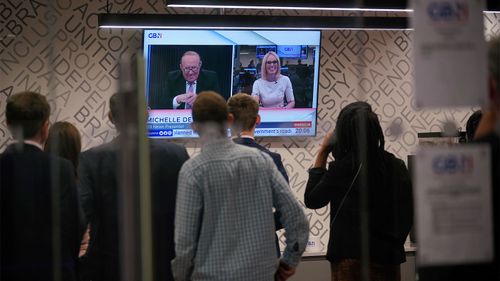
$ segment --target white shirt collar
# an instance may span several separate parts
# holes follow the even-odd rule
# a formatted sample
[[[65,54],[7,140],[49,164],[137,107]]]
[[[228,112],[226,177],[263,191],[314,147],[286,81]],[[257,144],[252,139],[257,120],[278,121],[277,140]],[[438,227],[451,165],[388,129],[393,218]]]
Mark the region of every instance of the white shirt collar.
[[[26,144],[32,145],[37,147],[41,150],[43,151],[43,147],[40,143],[30,140],[24,140],[23,142]]]
[[[236,138],[246,138],[254,140],[256,139],[252,136],[248,135],[241,135],[239,136],[232,137],[233,139]]]

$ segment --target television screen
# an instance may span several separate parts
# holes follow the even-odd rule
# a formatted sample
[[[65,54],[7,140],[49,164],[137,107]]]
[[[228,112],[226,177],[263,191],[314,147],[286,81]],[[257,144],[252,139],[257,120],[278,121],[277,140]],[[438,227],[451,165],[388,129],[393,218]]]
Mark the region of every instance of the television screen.
[[[146,97],[148,105],[148,129],[150,138],[181,138],[198,137],[191,129],[191,106],[199,92],[211,90],[218,93],[226,100],[235,93],[247,93],[259,101],[261,121],[255,132],[256,137],[277,136],[316,136],[316,125],[320,40],[320,31],[206,30],[144,30],[143,50],[146,64]],[[298,55],[280,57],[279,50],[291,46],[297,47]]]

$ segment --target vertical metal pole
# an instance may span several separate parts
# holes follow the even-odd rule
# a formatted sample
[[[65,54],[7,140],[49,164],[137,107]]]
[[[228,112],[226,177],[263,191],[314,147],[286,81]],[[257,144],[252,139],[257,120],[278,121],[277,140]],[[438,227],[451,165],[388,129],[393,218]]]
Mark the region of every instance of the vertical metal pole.
[[[368,171],[372,168],[368,165],[367,158],[367,146],[366,144],[368,136],[365,130],[366,126],[364,119],[360,119],[363,121],[358,125],[362,127],[357,130],[360,132],[359,136],[360,149],[358,162],[363,164],[359,177],[360,189],[359,196],[360,218],[360,232],[361,230],[360,239],[361,251],[360,255],[361,269],[361,281],[370,281],[370,239],[368,191]],[[364,1],[362,0],[356,0],[355,3],[356,7],[363,7]],[[364,18],[358,15],[358,26],[363,26]],[[357,43],[361,46],[361,50],[365,49],[359,37],[359,36],[355,36]],[[363,101],[362,90],[361,92],[357,85],[358,99]],[[358,63],[361,63],[361,59],[358,55],[356,59]],[[365,73],[361,73],[361,77],[363,77]]]
[[[120,103],[121,121],[119,125],[121,133],[120,144],[120,161],[119,186],[118,190],[121,244],[121,280],[127,281],[146,280],[153,280],[152,233],[152,219],[151,202],[149,144],[146,127],[146,107],[144,95],[144,68],[141,54],[136,61],[128,58],[122,60],[120,66]]]
[[[60,196],[61,190],[60,186],[61,184],[59,175],[61,167],[59,166],[59,162],[53,161],[50,164],[51,181],[52,185],[51,192],[52,239],[53,261],[53,281],[62,281],[62,274],[61,270],[62,268],[61,225],[61,213]],[[53,65],[54,61],[54,45],[52,44],[48,49],[48,69],[49,77],[48,81],[47,98],[48,100],[52,96],[56,96],[56,87],[54,82],[55,78]],[[56,42],[52,40],[55,36],[55,30],[54,25],[48,23],[48,42]],[[54,15],[54,10],[55,8],[54,1],[49,1],[48,6],[48,11],[49,15]],[[59,146],[59,141],[56,137],[54,144],[55,148]]]

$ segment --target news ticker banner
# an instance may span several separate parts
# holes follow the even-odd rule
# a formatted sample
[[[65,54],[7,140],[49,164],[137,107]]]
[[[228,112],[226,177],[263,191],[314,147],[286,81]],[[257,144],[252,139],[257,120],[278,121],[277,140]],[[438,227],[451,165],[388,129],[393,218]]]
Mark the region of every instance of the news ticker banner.
[[[316,109],[312,108],[306,108],[302,109],[260,109],[259,112],[262,121],[255,130],[255,136],[259,137],[270,136],[314,136],[316,124]],[[189,138],[198,136],[191,128],[192,119],[191,110],[150,110],[148,117],[148,135],[152,138]]]

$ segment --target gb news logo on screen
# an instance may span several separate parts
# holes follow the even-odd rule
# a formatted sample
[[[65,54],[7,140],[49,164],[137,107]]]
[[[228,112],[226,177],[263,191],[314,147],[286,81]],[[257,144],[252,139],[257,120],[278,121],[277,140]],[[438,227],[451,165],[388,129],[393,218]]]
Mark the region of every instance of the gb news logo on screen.
[[[470,9],[468,1],[433,1],[428,4],[426,11],[433,25],[441,27],[452,27],[466,23],[469,19],[469,11]]]
[[[473,173],[474,169],[474,157],[470,155],[466,154],[459,154],[457,155],[439,155],[435,156],[432,160],[432,167],[434,174],[439,175],[469,175]]]
[[[148,34],[148,38],[153,39],[162,39],[163,37],[162,33],[158,32],[151,32]]]

